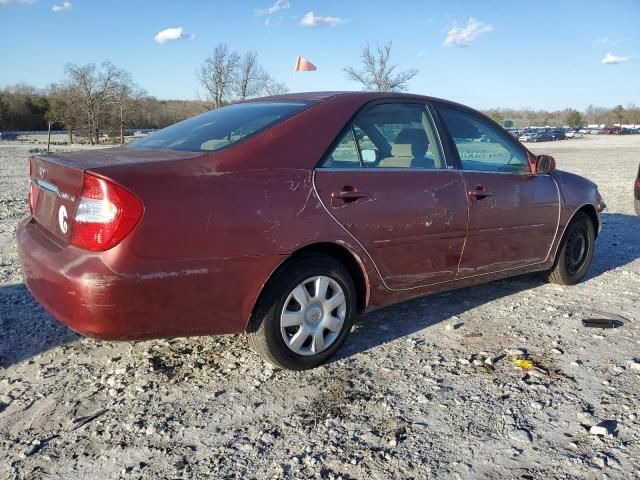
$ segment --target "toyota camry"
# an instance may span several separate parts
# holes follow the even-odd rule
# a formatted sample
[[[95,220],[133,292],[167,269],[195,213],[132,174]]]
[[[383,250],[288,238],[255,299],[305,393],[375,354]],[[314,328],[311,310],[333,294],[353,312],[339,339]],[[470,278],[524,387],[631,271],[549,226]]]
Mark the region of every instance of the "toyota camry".
[[[594,182],[556,169],[552,156],[535,155],[488,117],[460,104],[428,97],[393,93],[327,92],[283,95],[234,104],[182,121],[123,147],[30,157],[29,215],[18,228],[17,235],[25,281],[32,295],[59,321],[85,336],[122,340],[246,332],[254,349],[270,362],[282,368],[307,369],[323,363],[344,343],[357,314],[407,299],[530,272],[540,272],[546,280],[569,286],[580,281],[589,269],[601,224],[599,215],[604,205]]]

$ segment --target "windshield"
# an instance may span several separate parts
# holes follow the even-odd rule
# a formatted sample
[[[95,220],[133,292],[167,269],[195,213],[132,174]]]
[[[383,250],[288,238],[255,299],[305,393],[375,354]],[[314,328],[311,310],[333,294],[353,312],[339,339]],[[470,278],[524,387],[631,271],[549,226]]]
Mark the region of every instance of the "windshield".
[[[180,122],[131,143],[129,147],[140,148],[201,152],[216,151],[236,143],[263,129],[270,127],[309,106],[312,102],[292,101],[285,102],[267,101],[235,104],[207,112]]]

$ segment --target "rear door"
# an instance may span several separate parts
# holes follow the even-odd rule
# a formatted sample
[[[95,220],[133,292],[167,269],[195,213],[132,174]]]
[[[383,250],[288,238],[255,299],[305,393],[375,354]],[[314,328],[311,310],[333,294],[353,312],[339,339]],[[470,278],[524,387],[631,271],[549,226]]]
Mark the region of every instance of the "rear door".
[[[533,175],[525,150],[507,134],[486,119],[469,111],[440,106],[438,110],[446,130],[444,133],[463,175],[469,206],[468,235],[458,274],[460,278],[539,264],[546,259],[555,236],[559,217],[559,190],[550,175]]]
[[[466,233],[467,219],[467,200],[461,172],[448,168],[427,107],[421,103],[387,102],[368,106],[342,133],[315,173],[315,187],[328,212],[367,250],[388,288],[396,290],[414,288],[453,279],[457,272]]]

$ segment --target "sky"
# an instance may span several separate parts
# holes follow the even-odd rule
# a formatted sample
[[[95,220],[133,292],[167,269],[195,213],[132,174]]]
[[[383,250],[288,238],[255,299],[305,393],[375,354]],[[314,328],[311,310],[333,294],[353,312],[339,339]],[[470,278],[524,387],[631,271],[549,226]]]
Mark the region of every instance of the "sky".
[[[83,0],[0,0],[0,88],[22,82],[41,87],[64,79],[64,65],[109,62],[132,73],[135,82],[147,90],[149,94],[162,99],[197,99],[205,96],[196,79],[196,70],[219,42],[240,53],[255,49],[264,68],[292,91],[339,90],[361,90],[359,85],[347,79],[342,68],[358,65],[363,45],[392,42],[392,60],[401,69],[417,68],[419,73],[409,84],[409,92],[450,99],[481,109],[498,107],[507,108],[560,109],[570,107],[582,109],[591,104],[601,106],[640,104],[640,0],[593,1],[563,0],[527,2],[498,1],[338,0],[134,0],[95,1]],[[317,65],[316,72],[292,72],[298,54]]]

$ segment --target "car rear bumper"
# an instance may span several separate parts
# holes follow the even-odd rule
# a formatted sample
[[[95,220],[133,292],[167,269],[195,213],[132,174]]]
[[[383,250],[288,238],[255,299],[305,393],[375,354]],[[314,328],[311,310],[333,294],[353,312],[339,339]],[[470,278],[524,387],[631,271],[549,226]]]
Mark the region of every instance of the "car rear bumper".
[[[29,218],[19,225],[17,232],[18,247],[26,286],[34,297],[56,320],[83,335],[103,339],[142,339],[197,335],[236,333],[244,331],[256,299],[270,274],[284,258],[277,255],[269,256],[177,261],[171,263],[130,257],[128,253],[116,250],[126,246],[120,245],[106,252],[90,252],[70,246],[59,246]]]

